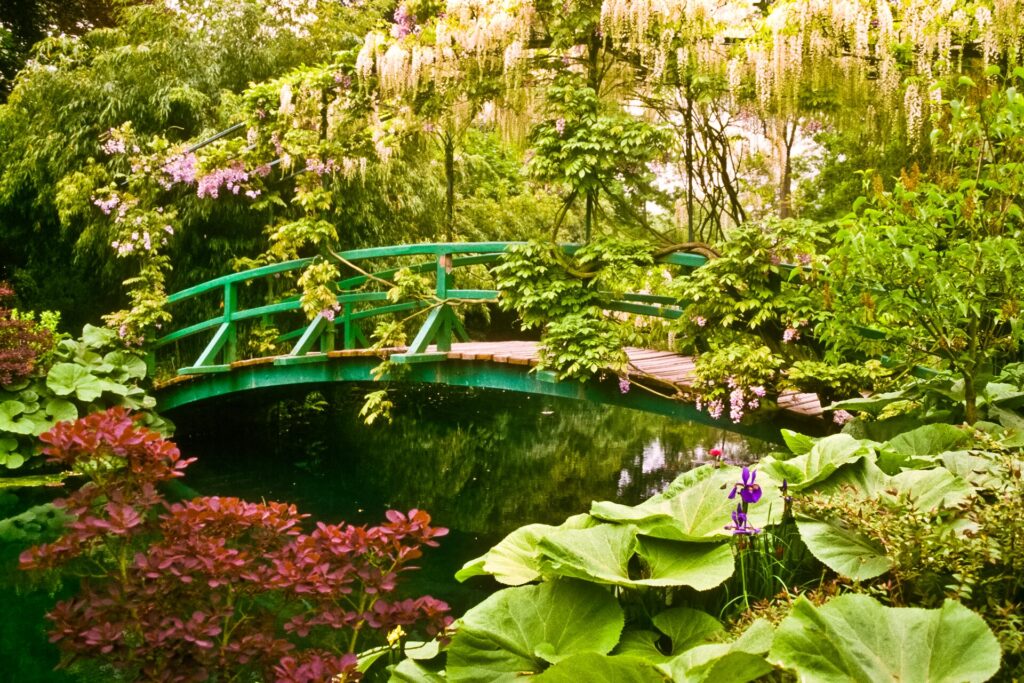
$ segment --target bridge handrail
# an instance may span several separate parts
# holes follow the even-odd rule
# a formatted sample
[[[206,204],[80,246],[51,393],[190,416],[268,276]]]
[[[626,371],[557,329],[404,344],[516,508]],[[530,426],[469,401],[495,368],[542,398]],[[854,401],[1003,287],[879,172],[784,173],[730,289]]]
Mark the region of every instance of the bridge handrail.
[[[336,298],[343,307],[342,321],[346,328],[345,347],[350,349],[355,341],[350,326],[357,321],[373,316],[425,307],[422,302],[405,302],[380,306],[364,311],[349,311],[350,304],[386,301],[386,292],[349,292],[374,278],[389,279],[403,267],[419,274],[437,268],[437,294],[440,302],[451,298],[484,301],[497,300],[497,290],[448,289],[447,274],[454,268],[494,262],[513,247],[527,242],[471,242],[407,244],[349,250],[338,254],[345,261],[352,263],[375,259],[409,256],[434,256],[432,260],[348,277],[335,283],[342,292]],[[168,304],[175,304],[214,291],[222,293],[222,314],[170,332],[154,341],[151,346],[154,351],[174,342],[217,328],[217,332],[196,363],[185,370],[196,372],[204,368],[215,368],[212,358],[223,350],[226,363],[235,359],[235,322],[301,310],[300,297],[292,296],[273,303],[245,309],[238,308],[238,285],[279,274],[302,269],[313,262],[313,258],[303,258],[263,266],[218,277],[168,295]],[[659,317],[676,318],[681,315],[678,302],[668,297],[631,293],[607,302],[610,310]],[[333,321],[328,325],[318,318],[308,327],[284,333],[277,340],[282,341],[303,337],[293,354],[308,352],[310,340],[327,329],[328,336],[333,335]],[[662,255],[657,262],[692,268],[703,266],[707,259],[697,254],[679,252]],[[457,318],[447,320],[448,332],[463,333]],[[560,245],[568,255],[577,251],[581,245],[572,243]],[[418,337],[421,349],[429,339]]]

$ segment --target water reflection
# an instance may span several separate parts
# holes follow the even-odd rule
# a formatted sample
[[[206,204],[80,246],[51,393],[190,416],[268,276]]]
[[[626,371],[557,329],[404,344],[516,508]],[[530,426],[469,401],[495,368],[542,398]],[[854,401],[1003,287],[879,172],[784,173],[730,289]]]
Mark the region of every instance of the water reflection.
[[[365,387],[333,386],[307,395],[281,396],[269,403],[266,395],[221,402],[213,409],[183,411],[174,416],[179,426],[178,441],[185,453],[200,456],[186,482],[201,492],[290,501],[323,520],[376,521],[387,507],[428,509],[438,523],[465,533],[497,536],[530,522],[558,523],[568,516],[588,509],[592,500],[612,500],[633,505],[660,491],[680,473],[708,460],[711,448],[719,448],[730,461],[745,462],[771,450],[768,445],[720,430],[626,409],[505,392],[413,385],[396,392],[394,424],[366,426],[357,415]]]

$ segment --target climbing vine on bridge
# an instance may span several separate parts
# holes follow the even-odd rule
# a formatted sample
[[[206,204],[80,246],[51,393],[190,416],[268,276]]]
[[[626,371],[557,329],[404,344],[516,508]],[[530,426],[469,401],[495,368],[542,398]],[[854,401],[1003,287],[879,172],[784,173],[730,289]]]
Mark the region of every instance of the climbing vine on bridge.
[[[542,336],[539,370],[555,370],[561,378],[586,379],[605,370],[624,375],[628,373],[625,347],[639,343],[641,334],[636,322],[628,317],[612,317],[605,312],[602,304],[635,288],[637,284],[653,278],[654,248],[644,241],[601,238],[567,255],[561,246],[553,243],[534,242],[512,248],[494,270],[502,308],[518,312],[524,330],[540,329]]]

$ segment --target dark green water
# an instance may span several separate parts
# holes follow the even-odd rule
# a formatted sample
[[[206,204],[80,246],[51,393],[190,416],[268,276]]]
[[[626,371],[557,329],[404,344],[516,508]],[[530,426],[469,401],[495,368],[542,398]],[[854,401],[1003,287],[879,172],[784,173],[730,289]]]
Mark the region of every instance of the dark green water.
[[[177,426],[176,440],[184,454],[198,457],[183,483],[202,494],[292,502],[318,521],[378,524],[387,509],[426,509],[437,524],[452,530],[437,549],[429,549],[421,562],[422,570],[408,575],[403,588],[410,594],[430,594],[449,602],[457,615],[499,587],[483,576],[458,585],[453,573],[516,527],[532,522],[559,523],[569,515],[587,511],[594,500],[611,500],[634,505],[664,488],[676,475],[703,462],[711,448],[720,448],[734,461],[755,460],[771,447],[721,430],[625,409],[513,393],[413,385],[394,392],[394,423],[366,426],[358,415],[367,386],[337,385],[315,392],[242,395],[181,410],[171,415]],[[53,599],[39,594],[17,597],[9,589],[0,593],[0,682],[73,680],[49,672],[57,656],[45,640],[42,614]]]
[[[481,578],[460,586],[451,577],[463,563],[481,554],[516,527],[535,522],[558,524],[570,515],[587,511],[594,500],[611,500],[634,505],[664,488],[676,475],[703,462],[709,449],[718,447],[735,460],[755,459],[771,447],[721,430],[631,410],[507,392],[413,385],[396,392],[393,424],[365,425],[358,414],[366,388],[348,385],[310,394],[287,396],[268,409],[266,395],[182,411],[172,416],[178,425],[177,440],[183,452],[198,457],[184,482],[201,493],[292,502],[321,521],[377,523],[388,508],[428,510],[436,523],[451,529],[450,535],[424,558],[422,572],[410,578],[412,589],[448,600],[458,612],[480,600],[496,586]]]

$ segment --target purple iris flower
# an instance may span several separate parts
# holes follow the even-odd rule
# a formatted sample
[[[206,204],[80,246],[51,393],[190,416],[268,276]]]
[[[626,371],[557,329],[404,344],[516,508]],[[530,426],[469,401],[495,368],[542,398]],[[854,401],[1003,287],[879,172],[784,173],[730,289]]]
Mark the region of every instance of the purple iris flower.
[[[743,508],[742,504],[738,504],[736,510],[732,512],[732,516],[733,524],[725,526],[725,528],[732,531],[734,535],[753,535],[759,533],[760,529],[749,526],[748,517]]]
[[[741,473],[741,483],[735,484],[728,497],[732,500],[739,493],[741,499],[744,503],[751,504],[758,502],[762,495],[761,487],[755,483],[756,471],[743,466]]]

